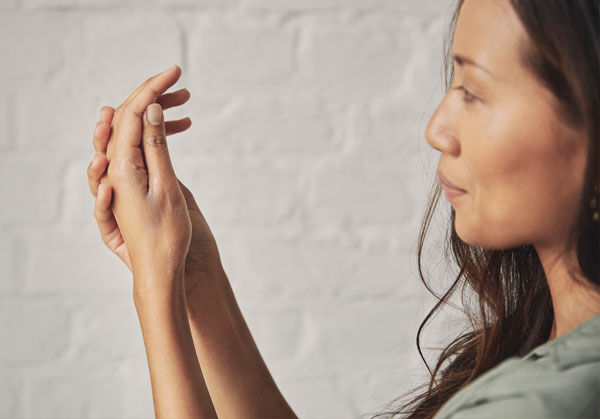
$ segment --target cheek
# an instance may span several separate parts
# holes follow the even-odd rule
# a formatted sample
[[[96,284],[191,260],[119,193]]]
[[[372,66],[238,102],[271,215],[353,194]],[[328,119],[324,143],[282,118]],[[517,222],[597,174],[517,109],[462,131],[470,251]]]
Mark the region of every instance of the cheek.
[[[554,223],[566,215],[563,205],[556,204],[568,198],[574,187],[563,179],[573,177],[569,173],[575,164],[556,148],[555,131],[542,128],[514,115],[499,118],[497,114],[495,120],[488,119],[483,127],[474,127],[464,145],[463,156],[469,169],[472,186],[470,193],[470,208],[463,206],[466,211],[457,211],[456,226],[457,232],[466,242],[468,236],[471,241],[488,248],[505,248],[533,242]]]

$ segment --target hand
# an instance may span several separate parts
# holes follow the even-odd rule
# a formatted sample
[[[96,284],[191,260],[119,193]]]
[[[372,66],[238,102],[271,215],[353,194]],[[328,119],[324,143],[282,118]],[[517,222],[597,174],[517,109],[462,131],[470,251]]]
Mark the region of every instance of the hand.
[[[108,248],[120,258],[133,273],[128,250],[111,208],[112,196],[112,190],[109,184],[98,194],[98,187],[108,165],[106,154],[112,120],[114,115],[114,109],[109,107],[103,107],[100,112],[100,120],[96,125],[94,132],[93,141],[96,155],[88,167],[88,180],[91,193],[96,198],[94,212],[102,239]],[[215,277],[222,274],[223,270],[216,242],[212,233],[192,194],[184,184],[178,180],[179,185],[184,196],[192,225],[192,236],[189,250],[185,262],[186,279],[185,283],[186,295],[191,296],[192,292],[200,282],[206,278]],[[159,96],[156,102],[160,104],[165,109],[183,104],[189,99],[189,92],[184,89]],[[189,117],[176,121],[169,121],[165,123],[167,136],[189,129],[190,124]]]
[[[183,271],[191,237],[191,224],[184,196],[180,188],[171,163],[166,142],[166,132],[161,105],[154,103],[163,92],[177,81],[181,73],[180,67],[174,67],[149,79],[136,89],[115,112],[107,152],[108,167],[99,187],[98,194],[104,199],[103,185],[111,185],[112,211],[126,247],[134,277],[134,290],[170,286],[178,273]],[[113,145],[111,159],[111,141]]]
[[[88,182],[90,191],[96,200],[94,209],[94,213],[102,239],[106,246],[122,260],[129,270],[133,272],[128,251],[111,208],[112,187],[106,182],[102,195],[98,196],[98,188],[108,166],[107,147],[111,130],[111,123],[116,109],[105,105],[100,111],[100,120],[96,123],[93,135],[93,145],[96,153],[87,169]],[[181,89],[174,92],[160,95],[156,101],[164,109],[180,106],[189,100],[191,94],[185,89]],[[187,118],[165,122],[166,134],[171,135],[187,130],[191,125],[191,119]]]

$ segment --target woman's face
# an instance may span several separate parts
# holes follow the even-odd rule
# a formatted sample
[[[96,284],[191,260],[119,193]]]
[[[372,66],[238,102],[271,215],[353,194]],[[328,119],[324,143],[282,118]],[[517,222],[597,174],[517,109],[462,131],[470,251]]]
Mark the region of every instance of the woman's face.
[[[446,179],[467,193],[449,199],[456,213],[455,228],[460,238],[470,244],[492,249],[510,248],[526,244],[546,246],[565,242],[566,233],[575,219],[583,187],[587,150],[586,135],[563,125],[555,108],[557,103],[552,95],[520,62],[520,47],[526,43],[526,32],[507,0],[465,0],[456,28],[453,49],[455,56],[463,57],[454,61],[455,75],[453,88],[445,95],[428,124],[425,135],[429,145],[442,152],[438,169]],[[485,69],[469,63],[470,59]],[[471,94],[466,94],[461,85]]]

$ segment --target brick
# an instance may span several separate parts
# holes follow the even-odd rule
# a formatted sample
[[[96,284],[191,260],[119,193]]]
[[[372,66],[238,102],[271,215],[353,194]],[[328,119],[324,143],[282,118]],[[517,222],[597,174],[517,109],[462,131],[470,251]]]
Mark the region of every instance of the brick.
[[[83,22],[83,38],[82,43],[85,47],[82,53],[81,63],[78,68],[77,81],[85,81],[80,85],[81,91],[97,97],[99,103],[117,106],[125,100],[133,91],[138,86],[149,77],[175,64],[181,64],[183,58],[180,29],[176,23],[160,14],[140,11],[134,14],[122,13],[108,15],[92,14]]]
[[[18,8],[18,0],[1,0],[0,3],[0,10],[14,10]]]
[[[143,338],[133,300],[128,296],[92,298],[92,295],[82,295],[78,300],[77,308],[72,310],[71,341],[69,351],[76,362],[88,365],[113,365],[125,358],[143,357],[144,349]]]
[[[0,196],[7,200],[0,207],[0,223],[7,225],[21,224],[34,225],[51,221],[56,218],[59,210],[58,205],[61,193],[60,184],[62,156],[54,155],[0,155]]]
[[[341,398],[336,387],[335,377],[320,374],[312,376],[302,376],[299,378],[278,380],[278,386],[298,417],[307,418],[351,418],[358,417],[357,412]],[[297,375],[301,374],[297,371]]]
[[[121,260],[108,249],[102,241],[95,225],[94,228],[74,230],[56,228],[42,229],[30,233],[28,239],[31,252],[31,265],[27,280],[27,291],[32,294],[39,293],[58,292],[64,295],[85,295],[105,293],[109,294],[132,295],[132,277],[130,272]]]
[[[331,165],[311,174],[308,187],[309,193],[307,204],[312,222],[320,224],[331,223],[338,225],[345,223],[354,223],[364,225],[373,225],[394,223],[401,224],[416,211],[415,204],[411,199],[404,186],[408,182],[399,169],[395,172],[378,172],[373,169],[360,168],[356,163],[347,162],[339,165],[337,169]]]
[[[0,68],[0,76],[9,80],[24,80],[33,78],[43,80],[51,75],[61,67],[68,45],[63,38],[70,30],[61,26],[61,20],[55,16],[49,15],[28,15],[10,12],[0,14],[0,48],[2,52],[3,64]]]
[[[85,171],[93,154],[91,135],[101,104],[117,106],[146,78],[177,62],[184,68],[182,79],[172,88],[188,87],[193,97],[184,107],[167,111],[167,119],[191,115],[194,125],[186,132],[170,138],[169,146],[177,174],[192,190],[216,238],[223,263],[251,331],[280,389],[300,417],[360,417],[421,382],[424,371],[413,341],[419,324],[433,301],[419,282],[414,248],[427,190],[434,171],[423,171],[423,157],[437,157],[422,136],[429,117],[441,97],[441,49],[452,0],[6,0],[0,3],[0,47],[6,64],[0,71],[6,86],[0,97],[0,194],[6,198],[0,216],[0,342],[11,342],[0,350],[0,417],[151,417],[154,413],[145,349],[132,301],[132,274],[102,242],[96,226]],[[427,329],[425,345],[446,339],[453,321]],[[448,276],[445,271],[433,288],[444,290]],[[431,237],[434,250],[443,246],[441,238]]]
[[[220,7],[231,6],[234,0],[21,0],[25,10],[50,9],[64,9],[103,10],[108,9],[113,10],[117,9],[137,8],[142,11],[148,11],[149,8],[159,13],[163,12],[164,8],[183,7],[193,8],[202,7]]]
[[[21,416],[20,407],[21,407],[20,400],[21,389],[20,382],[16,374],[11,374],[0,367],[0,416],[4,418]]]
[[[445,93],[443,86],[444,82],[443,71],[443,38],[447,35],[449,20],[449,16],[445,14],[441,16],[433,16],[427,19],[417,19],[413,29],[416,35],[414,39],[414,47],[410,61],[406,63],[406,79],[402,89],[396,92],[395,99],[399,101],[404,101],[407,106],[411,106],[415,114],[421,113],[429,107],[435,109]],[[425,124],[427,120],[422,122]]]
[[[95,199],[89,189],[89,185],[87,177],[87,168],[90,163],[93,156],[93,148],[91,153],[84,158],[71,162],[66,168],[64,180],[64,191],[62,205],[61,220],[66,227],[74,229],[85,228],[93,230],[96,229],[96,223],[93,212],[94,210]]]
[[[16,92],[13,111],[15,115],[16,147],[19,151],[29,150],[39,152],[59,153],[65,156],[94,156],[92,139],[95,122],[99,119],[99,106],[80,92],[47,85],[41,82],[31,82],[15,88]],[[35,123],[31,122],[35,117]]]
[[[372,300],[393,296],[401,297],[407,293],[402,287],[412,276],[408,269],[408,260],[401,257],[406,250],[375,246],[365,250],[332,240],[328,241],[271,239],[258,234],[239,234],[227,256],[232,263],[231,278],[240,280],[236,284],[238,292],[245,301],[257,301],[259,307],[265,307],[266,301],[277,306],[292,304],[303,306],[297,301]]]
[[[349,10],[358,11],[388,11],[410,13],[429,13],[445,11],[454,3],[449,0],[400,1],[394,0],[241,0],[241,7],[245,9],[297,11],[311,12],[334,11],[344,12]]]
[[[416,346],[412,345],[409,352],[414,352],[414,356],[399,356],[395,362],[385,361],[376,366],[358,367],[338,373],[336,377],[336,385],[344,400],[353,407],[365,417],[384,411],[384,405],[392,400],[426,382],[426,377],[419,365],[413,365],[417,363],[423,364],[417,354]]]
[[[306,312],[306,337],[299,363],[305,373],[330,373],[380,364],[386,360],[393,361],[403,354],[408,346],[412,348],[415,334],[421,319],[414,314],[419,312],[419,302],[409,299],[397,301],[394,306],[380,306],[376,304],[362,304],[340,307],[315,306]]]
[[[232,133],[236,127],[229,122],[230,114],[239,112],[240,100],[230,98],[226,95],[222,95],[209,90],[203,91],[190,88],[188,83],[182,83],[182,86],[187,86],[192,96],[189,102],[180,108],[169,109],[164,113],[167,120],[190,116],[193,126],[187,131],[168,137],[169,147],[170,152],[173,158],[179,154],[184,158],[193,154],[196,162],[209,153],[222,153],[236,149],[243,148],[244,144],[235,144]]]
[[[215,91],[237,94],[241,91],[249,89],[261,90],[268,86],[269,90],[275,85],[288,81],[293,71],[293,58],[294,38],[291,32],[280,27],[243,20],[234,20],[228,23],[216,18],[209,22],[193,28],[189,36],[189,69],[188,76],[192,82],[191,86],[196,92]]]
[[[12,148],[14,141],[14,110],[13,112],[14,100],[13,95],[11,91],[7,90],[0,95],[0,151],[7,151]]]
[[[13,234],[2,232],[0,235],[0,292],[11,292],[18,289],[17,266],[16,267],[17,259],[17,241]]]
[[[63,376],[58,375],[47,377],[36,377],[28,383],[26,402],[28,407],[27,417],[49,417],[65,419],[73,419],[85,417],[140,417],[142,406],[129,406],[140,401],[131,398],[131,392],[125,389],[125,384],[122,377],[115,377]],[[149,413],[146,409],[146,415],[153,412],[151,408]]]
[[[405,25],[380,18],[351,24],[337,19],[327,18],[313,20],[306,24],[298,53],[299,71],[306,83],[338,100],[365,102],[402,86],[407,67],[413,53],[413,45],[417,32],[413,27],[417,22],[407,21]]]
[[[30,298],[24,297],[0,297],[0,339],[3,343],[0,347],[0,359],[2,363],[22,363],[35,362],[53,359],[61,354],[68,346],[70,327],[69,316],[60,300],[53,297]]]
[[[289,366],[293,359],[298,355],[304,339],[302,313],[291,310],[266,310],[263,306],[263,309],[244,309],[243,314],[258,347],[269,368],[278,371]]]
[[[397,96],[381,98],[373,102],[369,109],[359,108],[353,110],[350,117],[349,131],[350,143],[349,151],[362,157],[366,160],[378,160],[377,166],[380,170],[390,162],[389,169],[393,167],[405,169],[408,164],[418,161],[418,152],[428,146],[426,142],[423,133],[427,121],[424,117],[424,110],[407,103],[406,98]]]
[[[247,96],[242,98],[240,106],[230,113],[226,121],[232,126],[231,133],[231,142],[258,153],[272,153],[277,155],[305,153],[316,155],[335,148],[334,139],[334,129],[330,114],[325,104],[321,102],[312,94],[290,94],[276,97],[270,97],[265,95]]]
[[[226,161],[219,165],[215,159],[204,162],[198,158],[180,156],[174,164],[180,178],[192,192],[210,224],[263,226],[278,224],[293,216],[296,205],[295,198],[297,191],[296,181],[297,175],[294,171],[265,166],[263,162],[258,162],[241,164],[235,161]]]
[[[279,95],[271,93],[246,93],[229,101],[217,95],[208,99],[204,93],[198,94],[192,91],[192,100],[182,110],[173,112],[168,118],[175,118],[191,115],[193,124],[188,132],[170,137],[171,150],[185,154],[194,153],[200,155],[207,153],[251,153],[272,157],[292,159],[322,154],[336,149],[335,126],[337,116],[334,110],[312,93],[303,93],[294,91]]]

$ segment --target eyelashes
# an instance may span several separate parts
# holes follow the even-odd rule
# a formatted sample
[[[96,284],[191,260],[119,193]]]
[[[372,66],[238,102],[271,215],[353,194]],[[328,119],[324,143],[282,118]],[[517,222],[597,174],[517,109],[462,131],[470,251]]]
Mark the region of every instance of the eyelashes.
[[[462,97],[463,102],[468,104],[474,102],[476,99],[476,97],[469,91],[463,86],[459,86],[454,88],[457,90],[462,90],[464,94],[463,95],[463,99]]]

